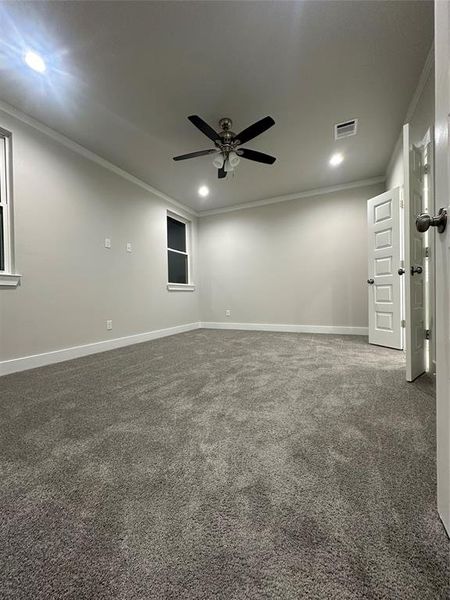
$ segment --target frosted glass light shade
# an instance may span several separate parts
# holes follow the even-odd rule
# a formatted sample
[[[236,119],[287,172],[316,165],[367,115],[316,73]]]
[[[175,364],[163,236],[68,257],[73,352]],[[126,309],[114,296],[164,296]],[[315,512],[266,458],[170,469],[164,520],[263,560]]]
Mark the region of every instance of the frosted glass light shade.
[[[213,160],[213,164],[217,169],[221,169],[223,167],[224,163],[224,158],[222,154],[218,154]]]
[[[240,164],[240,159],[238,155],[234,152],[230,152],[228,157],[228,161],[230,165],[233,169],[238,166],[239,162]]]

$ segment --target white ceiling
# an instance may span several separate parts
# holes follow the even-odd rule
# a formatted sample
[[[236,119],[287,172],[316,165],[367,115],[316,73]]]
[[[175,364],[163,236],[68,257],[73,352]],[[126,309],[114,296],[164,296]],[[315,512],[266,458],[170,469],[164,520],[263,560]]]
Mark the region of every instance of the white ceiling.
[[[2,38],[0,45],[0,98],[67,136],[177,200],[198,210],[208,210],[383,175],[429,50],[433,34],[433,4],[427,1],[235,2],[1,2]],[[219,117],[231,116],[236,132],[268,114],[275,118],[275,126],[245,146],[277,156],[276,164],[269,166],[242,160],[233,177],[218,181],[209,156],[176,163],[171,159],[175,155],[211,147],[211,143],[185,118],[191,114],[198,114],[215,128]],[[33,73],[21,63],[22,51],[30,46],[43,53],[50,67],[44,76]],[[359,135],[337,142],[333,138],[333,123],[355,117],[359,119]],[[346,161],[334,170],[327,165],[331,153],[343,151]],[[198,198],[197,188],[206,183],[211,191],[208,198]]]

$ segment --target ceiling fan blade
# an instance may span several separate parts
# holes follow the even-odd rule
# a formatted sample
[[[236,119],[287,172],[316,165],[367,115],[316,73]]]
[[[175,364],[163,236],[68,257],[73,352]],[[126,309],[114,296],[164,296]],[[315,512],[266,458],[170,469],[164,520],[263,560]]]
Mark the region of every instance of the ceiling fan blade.
[[[214,142],[220,140],[220,137],[212,127],[211,127],[202,119],[196,115],[192,115],[187,117],[201,132]]]
[[[223,166],[219,169],[218,170],[218,177],[219,179],[224,178],[226,177],[227,173],[225,170],[224,166]]]
[[[211,154],[216,153],[219,151],[216,149],[209,149],[211,150],[206,150],[194,152],[174,157],[173,158],[174,161],[178,161],[197,157]]]
[[[249,141],[262,133],[271,127],[275,124],[275,122],[272,117],[268,116],[264,118],[245,129],[236,135],[235,139],[239,140],[241,144],[243,144]]]
[[[243,148],[238,150],[238,155],[243,158],[266,164],[273,164],[276,160],[276,158],[267,154],[260,152],[248,149]]]

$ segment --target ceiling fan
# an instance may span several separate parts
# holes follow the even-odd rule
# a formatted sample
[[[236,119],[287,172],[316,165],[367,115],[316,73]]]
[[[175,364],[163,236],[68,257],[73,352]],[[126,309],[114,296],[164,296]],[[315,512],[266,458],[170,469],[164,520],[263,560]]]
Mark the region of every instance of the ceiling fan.
[[[212,163],[218,170],[218,178],[223,178],[237,166],[242,158],[266,164],[273,164],[276,158],[267,154],[249,149],[239,147],[259,135],[274,125],[275,121],[269,116],[265,117],[242,131],[236,135],[231,129],[233,121],[229,118],[223,118],[219,120],[219,125],[221,129],[218,133],[202,119],[196,115],[192,115],[187,117],[191,122],[214,143],[215,149],[203,150],[174,157],[173,160],[178,161],[208,155],[217,154]]]

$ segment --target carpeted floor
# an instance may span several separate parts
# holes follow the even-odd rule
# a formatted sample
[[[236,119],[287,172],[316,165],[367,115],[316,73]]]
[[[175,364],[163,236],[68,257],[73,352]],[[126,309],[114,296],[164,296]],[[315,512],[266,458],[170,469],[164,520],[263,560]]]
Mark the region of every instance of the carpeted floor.
[[[0,412],[0,595],[1,599],[146,600],[361,600],[365,599],[434,600],[450,598],[449,542],[435,510],[435,412],[432,384],[426,378],[413,385],[404,381],[403,356],[400,352],[369,346],[365,338],[274,333],[198,330],[193,332],[1,378]]]

